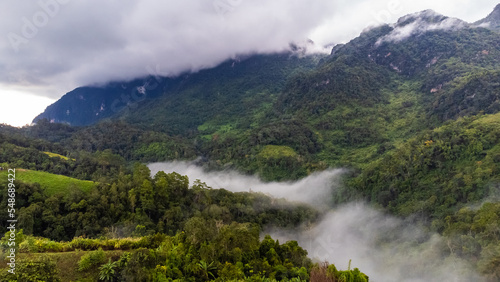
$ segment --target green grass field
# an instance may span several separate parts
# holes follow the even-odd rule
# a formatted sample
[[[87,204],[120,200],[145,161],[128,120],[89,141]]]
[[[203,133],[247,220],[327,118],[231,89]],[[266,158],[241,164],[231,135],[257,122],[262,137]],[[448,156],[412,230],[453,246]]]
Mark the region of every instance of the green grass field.
[[[39,183],[42,188],[45,189],[48,195],[53,195],[59,193],[63,193],[67,191],[70,187],[75,186],[86,192],[90,191],[95,185],[95,183],[91,181],[86,181],[68,177],[66,176],[58,175],[45,172],[29,170],[20,169],[16,169],[16,179],[27,183]],[[7,178],[8,171],[3,169],[0,173],[0,177]]]

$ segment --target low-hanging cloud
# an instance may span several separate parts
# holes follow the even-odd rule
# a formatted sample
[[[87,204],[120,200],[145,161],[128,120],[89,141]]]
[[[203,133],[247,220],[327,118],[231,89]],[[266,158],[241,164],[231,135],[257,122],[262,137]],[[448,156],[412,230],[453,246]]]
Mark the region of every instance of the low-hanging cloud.
[[[429,31],[440,30],[456,30],[464,28],[468,26],[468,24],[460,19],[452,18],[447,18],[431,10],[426,10],[421,12],[415,13],[401,18],[390,33],[377,40],[376,45],[380,45],[384,42],[400,42],[412,36],[424,34]],[[399,24],[412,19],[412,22],[404,25]],[[438,22],[434,23],[427,20],[430,19],[438,19]]]
[[[469,263],[449,255],[446,239],[439,235],[428,231],[409,220],[403,220],[383,213],[363,203],[352,203],[332,208],[329,200],[340,184],[339,179],[344,171],[343,169],[329,170],[313,174],[301,180],[293,182],[278,182],[264,183],[255,176],[248,176],[232,171],[205,171],[193,162],[177,162],[153,163],[148,165],[153,176],[159,171],[176,172],[188,176],[192,184],[197,178],[214,188],[224,188],[233,192],[248,191],[262,192],[272,196],[309,204],[322,210],[324,214],[319,222],[312,226],[308,226],[298,230],[266,229],[263,234],[271,234],[273,238],[281,241],[296,240],[300,246],[306,249],[310,257],[317,261],[327,261],[334,264],[340,269],[347,269],[349,260],[352,260],[352,267],[357,267],[369,276],[371,281],[395,282],[400,281],[425,282],[440,281],[454,281],[458,282],[475,281],[484,281],[472,268]]]
[[[338,184],[344,170],[340,169],[332,169],[312,174],[307,177],[295,182],[263,182],[258,177],[254,176],[243,175],[235,171],[207,172],[201,167],[192,162],[174,161],[175,162],[156,163],[152,163],[148,165],[153,176],[159,171],[170,172],[176,172],[182,175],[187,175],[192,184],[194,180],[198,179],[204,182],[209,186],[216,189],[223,188],[233,192],[262,192],[276,198],[284,198],[290,201],[306,203],[318,207],[324,208],[328,206],[333,191]]]
[[[257,52],[265,53],[282,51],[288,48],[290,42],[304,42],[311,30],[332,13],[334,6],[333,1],[281,0],[270,1],[260,0],[216,0],[156,1],[152,0],[136,1],[102,1],[40,0],[27,2],[1,1],[0,8],[4,13],[1,21],[0,32],[5,40],[0,41],[0,84],[14,84],[27,86],[54,85],[71,87],[108,82],[112,80],[126,80],[149,75],[148,68],[161,70],[153,75],[174,75],[186,71],[194,71],[215,65],[235,55]],[[64,93],[51,92],[48,96],[57,97]]]
[[[287,230],[266,230],[272,237],[281,241],[296,240],[301,246],[307,250],[310,257],[318,261],[327,261],[335,264],[338,269],[347,269],[349,260],[352,260],[352,267],[356,267],[369,276],[371,281],[397,282],[401,281],[424,282],[457,281],[455,282],[484,281],[472,268],[469,263],[455,257],[447,255],[445,238],[437,234],[429,233],[418,227],[414,226],[394,217],[386,215],[364,204],[358,203],[351,203],[331,211],[315,226],[301,232],[291,232]]]

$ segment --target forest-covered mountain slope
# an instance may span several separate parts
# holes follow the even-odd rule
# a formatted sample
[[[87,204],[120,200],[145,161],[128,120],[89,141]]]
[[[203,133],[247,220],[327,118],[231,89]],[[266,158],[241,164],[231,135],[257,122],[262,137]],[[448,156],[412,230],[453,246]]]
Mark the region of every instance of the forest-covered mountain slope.
[[[266,179],[295,179],[326,166],[360,166],[420,131],[441,125],[445,121],[480,113],[495,114],[500,108],[498,95],[500,54],[500,36],[494,31],[428,10],[405,16],[393,25],[384,25],[364,32],[347,44],[335,46],[331,55],[299,56],[295,53],[268,55],[255,55],[236,60],[230,60],[214,68],[173,78],[153,77],[125,83],[111,83],[103,88],[93,87],[79,88],[67,94],[34,120],[45,118],[51,121],[80,125],[92,124],[105,118],[122,121],[136,128],[159,132],[189,140],[192,151],[213,163],[232,166],[250,173],[258,172]],[[161,144],[145,144],[143,150],[158,156],[149,159],[158,161],[175,158],[161,155],[160,150],[166,148]],[[498,8],[484,20],[492,21]],[[283,170],[270,168],[268,164],[282,166]]]
[[[174,134],[190,132],[205,121],[216,118],[221,119],[231,119],[236,115],[245,116],[260,109],[269,97],[278,93],[287,79],[295,73],[309,70],[315,67],[323,55],[304,55],[302,51],[295,50],[278,54],[260,54],[241,56],[228,60],[217,66],[194,73],[187,73],[171,78],[157,74],[127,82],[113,82],[103,86],[80,87],[68,93],[33,120],[46,119],[52,122],[64,123],[76,126],[89,125],[109,117],[126,116],[128,121]]]

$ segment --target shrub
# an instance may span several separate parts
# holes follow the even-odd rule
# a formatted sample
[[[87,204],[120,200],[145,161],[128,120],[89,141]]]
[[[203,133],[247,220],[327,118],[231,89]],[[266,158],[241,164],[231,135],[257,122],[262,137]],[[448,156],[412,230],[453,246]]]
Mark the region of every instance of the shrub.
[[[99,248],[100,247],[99,240],[95,239],[88,239],[80,237],[73,239],[70,243],[70,247],[74,249],[89,250],[95,250]]]
[[[151,273],[146,269],[155,267],[156,261],[154,255],[154,251],[146,249],[139,249],[131,254],[130,257],[121,256],[127,260],[126,265],[121,273],[122,281],[152,281]],[[119,263],[120,265],[121,263],[122,258],[120,258]]]
[[[157,233],[159,234],[150,235],[142,237],[139,241],[137,241],[134,245],[135,248],[158,248],[161,244],[166,239],[166,235]]]
[[[71,242],[64,242],[62,245],[62,251],[64,252],[75,251],[74,245],[73,247],[71,244]]]
[[[129,252],[124,252],[120,257],[120,259],[116,262],[118,262],[118,266],[119,268],[123,268],[123,267],[127,266],[128,262],[132,256],[133,255]]]
[[[47,239],[43,238],[45,239],[37,240],[37,245],[41,246],[40,247],[40,251],[43,252],[59,252],[63,250],[63,243],[51,241],[52,240]]]
[[[131,240],[130,238],[123,238],[125,239],[120,239],[117,241],[116,242],[114,246],[114,249],[128,250],[131,249],[135,246],[135,240]]]
[[[102,248],[97,249],[99,250],[93,251],[92,251],[82,256],[79,262],[78,263],[78,271],[85,271],[105,262],[106,257],[105,253],[102,249]]]
[[[116,272],[118,267],[118,262],[112,262],[110,258],[108,261],[108,263],[102,265],[99,269],[100,270],[99,275],[99,279],[105,281],[112,281],[114,280],[116,276]]]
[[[118,239],[103,239],[105,240],[100,240],[100,247],[104,249],[105,250],[114,250],[117,242],[118,242]]]
[[[36,241],[34,237],[30,236],[28,236],[25,241],[22,242],[19,246],[19,251],[23,253],[34,253],[39,252],[39,249],[37,245],[36,246]]]
[[[11,274],[6,271],[0,271],[0,281],[37,281],[56,282],[60,282],[61,280],[58,275],[56,264],[48,257],[44,255],[35,259],[20,260],[19,262],[16,262],[16,267],[15,274]]]

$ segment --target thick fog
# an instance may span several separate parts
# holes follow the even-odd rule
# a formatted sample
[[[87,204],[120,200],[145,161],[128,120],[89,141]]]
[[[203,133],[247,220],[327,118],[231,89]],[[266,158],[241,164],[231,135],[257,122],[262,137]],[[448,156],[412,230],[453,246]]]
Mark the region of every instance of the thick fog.
[[[327,261],[336,265],[338,269],[347,269],[349,260],[352,260],[351,268],[357,267],[370,277],[370,281],[382,281],[386,282],[407,281],[421,282],[436,281],[483,281],[470,267],[468,263],[457,258],[445,257],[447,248],[446,239],[437,234],[426,232],[422,228],[410,225],[402,220],[382,213],[364,204],[358,203],[351,203],[344,206],[334,208],[315,226],[305,231],[294,234],[281,230],[266,230],[272,237],[283,242],[290,240],[297,240],[300,245],[308,251],[310,257],[318,261]]]
[[[198,178],[214,189],[221,188],[236,192],[243,191],[262,192],[272,196],[310,204],[314,207],[324,209],[329,207],[322,219],[313,226],[301,231],[296,231],[273,229],[265,230],[263,234],[271,234],[274,239],[279,239],[282,243],[289,240],[295,240],[308,251],[310,257],[316,261],[327,261],[336,265],[338,269],[347,269],[349,260],[352,260],[351,268],[357,267],[369,276],[371,281],[419,281],[482,281],[467,263],[457,258],[446,257],[447,249],[446,239],[437,234],[431,233],[404,220],[383,213],[364,203],[351,203],[333,208],[329,202],[330,196],[340,184],[339,180],[344,170],[339,169],[320,172],[295,182],[263,182],[255,176],[246,176],[234,171],[208,172],[191,162],[169,162],[148,164],[153,176],[159,171],[176,172],[189,177],[191,183]]]

